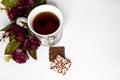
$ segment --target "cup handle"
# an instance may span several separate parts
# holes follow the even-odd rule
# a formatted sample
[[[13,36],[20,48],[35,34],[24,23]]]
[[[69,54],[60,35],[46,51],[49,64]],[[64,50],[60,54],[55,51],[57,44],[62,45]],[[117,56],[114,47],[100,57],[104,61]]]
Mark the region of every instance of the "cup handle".
[[[16,24],[20,26],[24,26],[22,22],[28,23],[27,22],[27,18],[23,17],[19,17],[21,18],[17,18],[16,23]]]

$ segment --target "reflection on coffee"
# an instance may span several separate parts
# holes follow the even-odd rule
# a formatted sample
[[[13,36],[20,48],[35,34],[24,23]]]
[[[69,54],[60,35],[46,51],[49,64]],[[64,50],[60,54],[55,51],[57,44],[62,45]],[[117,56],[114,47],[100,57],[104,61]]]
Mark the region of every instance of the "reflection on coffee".
[[[39,34],[45,35],[50,34],[54,32],[59,28],[60,22],[58,18],[54,13],[48,12],[44,12],[40,13],[34,18],[33,23],[33,27],[34,31],[38,33]]]

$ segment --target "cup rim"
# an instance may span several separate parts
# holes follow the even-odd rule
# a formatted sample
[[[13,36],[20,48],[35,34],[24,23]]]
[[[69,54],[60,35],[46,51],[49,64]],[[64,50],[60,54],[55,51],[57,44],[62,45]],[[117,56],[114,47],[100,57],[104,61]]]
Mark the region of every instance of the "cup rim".
[[[46,4],[38,6],[32,10],[28,16],[28,20],[27,21],[29,29],[36,35],[39,36],[50,36],[55,34],[61,30],[62,29],[63,21],[63,17],[62,13],[59,8],[56,7],[52,5]],[[39,8],[43,8],[41,7],[48,7],[49,10],[50,7],[56,9],[58,12],[59,10],[59,12],[61,16],[62,21],[61,19],[60,21],[60,25],[57,30],[52,33],[43,35],[44,34],[40,34],[34,31],[30,25],[29,22],[30,18],[29,20],[31,14],[33,13],[31,12],[35,12],[33,11]],[[54,13],[53,12],[53,14],[54,14]],[[58,16],[58,18],[59,18],[59,17]]]

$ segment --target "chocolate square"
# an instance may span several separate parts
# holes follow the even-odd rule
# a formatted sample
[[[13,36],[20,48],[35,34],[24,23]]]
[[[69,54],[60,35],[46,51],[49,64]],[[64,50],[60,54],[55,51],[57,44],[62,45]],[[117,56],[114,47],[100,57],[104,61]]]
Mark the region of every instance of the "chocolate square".
[[[50,47],[49,50],[49,59],[52,63],[57,56],[58,55],[63,56],[61,57],[65,58],[65,48],[63,47]]]

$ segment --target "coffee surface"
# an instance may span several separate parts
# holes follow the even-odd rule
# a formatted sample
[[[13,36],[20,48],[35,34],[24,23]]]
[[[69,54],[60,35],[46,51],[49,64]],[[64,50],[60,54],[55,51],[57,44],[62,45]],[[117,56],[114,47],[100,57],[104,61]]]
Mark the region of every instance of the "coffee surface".
[[[43,13],[39,13],[35,18],[34,17],[33,24],[32,23],[34,31],[38,33],[39,34],[46,35],[50,34],[54,32],[59,28],[60,22],[57,16],[54,14],[50,12],[41,12]]]

